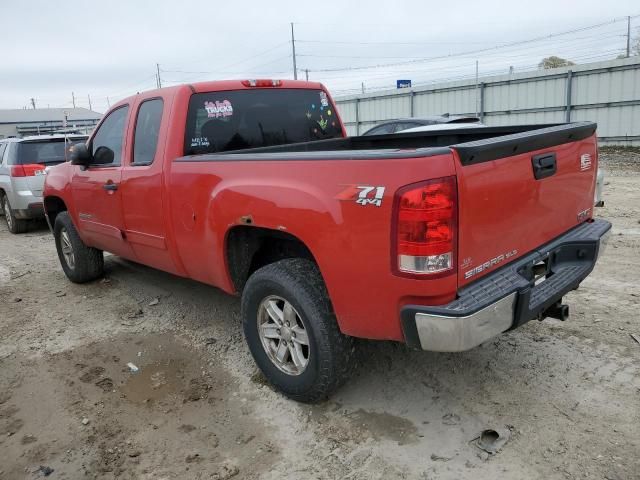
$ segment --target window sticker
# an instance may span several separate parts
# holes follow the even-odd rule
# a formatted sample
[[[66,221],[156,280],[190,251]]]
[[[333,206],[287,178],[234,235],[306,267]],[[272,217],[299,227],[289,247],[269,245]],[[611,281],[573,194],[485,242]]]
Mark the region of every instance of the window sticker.
[[[327,94],[323,91],[321,91],[319,92],[321,108],[327,108],[329,105]]]
[[[210,145],[210,141],[209,143],[208,137],[192,137],[190,146],[193,147],[209,147]]]
[[[320,120],[317,121],[317,122],[320,127],[323,131],[326,130],[328,124],[328,120],[324,119],[321,115]]]
[[[233,115],[233,109],[232,105],[230,101],[225,99],[222,102],[218,101],[205,101],[204,106],[209,118],[214,118],[227,117]]]

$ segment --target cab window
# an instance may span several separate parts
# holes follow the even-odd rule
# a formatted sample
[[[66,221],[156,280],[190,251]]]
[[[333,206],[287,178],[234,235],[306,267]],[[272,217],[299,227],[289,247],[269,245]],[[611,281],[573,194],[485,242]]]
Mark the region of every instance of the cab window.
[[[111,112],[99,127],[91,142],[92,165],[103,166],[117,166],[121,164],[122,149],[125,127],[129,106],[122,106]]]
[[[138,112],[136,121],[134,139],[133,160],[132,165],[136,166],[152,164],[156,153],[163,108],[163,100],[159,98],[145,101],[140,105]]]
[[[219,91],[193,94],[190,99],[187,120],[184,151],[186,155],[223,152],[244,149],[343,137],[342,127],[334,107],[325,91],[312,89],[288,89],[260,88],[255,90]]]

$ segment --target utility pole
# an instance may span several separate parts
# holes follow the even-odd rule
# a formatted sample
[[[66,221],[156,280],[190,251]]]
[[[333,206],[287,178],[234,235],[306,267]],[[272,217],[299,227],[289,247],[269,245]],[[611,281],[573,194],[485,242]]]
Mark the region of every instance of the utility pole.
[[[630,49],[631,29],[631,18],[629,15],[627,18],[627,25],[626,46],[626,58],[630,58]]]
[[[364,82],[361,82],[361,89],[363,95],[365,92],[365,86]]]
[[[88,93],[87,97],[88,95],[89,110],[92,110],[92,107],[90,95]]]
[[[479,78],[478,73],[478,60],[476,60],[475,67],[475,88],[476,106],[475,104],[476,110],[476,117],[479,117],[479,107],[478,103],[479,99],[478,94],[478,82]]]
[[[75,100],[75,96],[73,91],[72,94],[72,100],[73,108],[76,108]]]
[[[30,101],[33,109],[36,109],[35,99],[33,98],[31,98]]]
[[[107,100],[108,108],[110,108],[110,101],[108,96],[107,95],[106,100]]]
[[[291,37],[292,49],[293,67],[294,79],[297,80],[297,72],[296,57],[295,44],[294,29],[294,25],[292,21],[291,23]]]
[[[307,69],[305,69],[306,81],[310,80],[309,79],[309,70]]]
[[[157,84],[158,88],[162,88],[160,72],[159,65],[159,63],[156,63],[157,71]]]

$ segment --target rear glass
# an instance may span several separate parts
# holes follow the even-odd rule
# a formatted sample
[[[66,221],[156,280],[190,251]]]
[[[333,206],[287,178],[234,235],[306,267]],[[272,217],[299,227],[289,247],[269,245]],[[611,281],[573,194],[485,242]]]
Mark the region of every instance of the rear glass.
[[[45,164],[49,165],[54,164],[61,163],[70,158],[70,148],[77,143],[84,143],[87,138],[76,138],[70,139],[66,139],[66,145],[64,138],[54,139],[43,141],[35,141],[21,142],[17,144],[17,152],[13,164]]]
[[[221,152],[243,149],[342,137],[342,130],[334,108],[325,92],[318,90],[294,89],[258,89],[250,90],[210,92],[191,95],[187,119],[185,142],[185,155]]]

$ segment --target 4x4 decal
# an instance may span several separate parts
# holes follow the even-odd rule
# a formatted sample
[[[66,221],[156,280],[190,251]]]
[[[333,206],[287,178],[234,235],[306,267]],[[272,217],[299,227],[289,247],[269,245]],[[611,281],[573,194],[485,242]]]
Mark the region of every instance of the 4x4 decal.
[[[372,205],[380,207],[384,198],[385,186],[355,185],[348,185],[345,189],[334,198],[341,200],[354,201],[358,204],[363,206]]]

